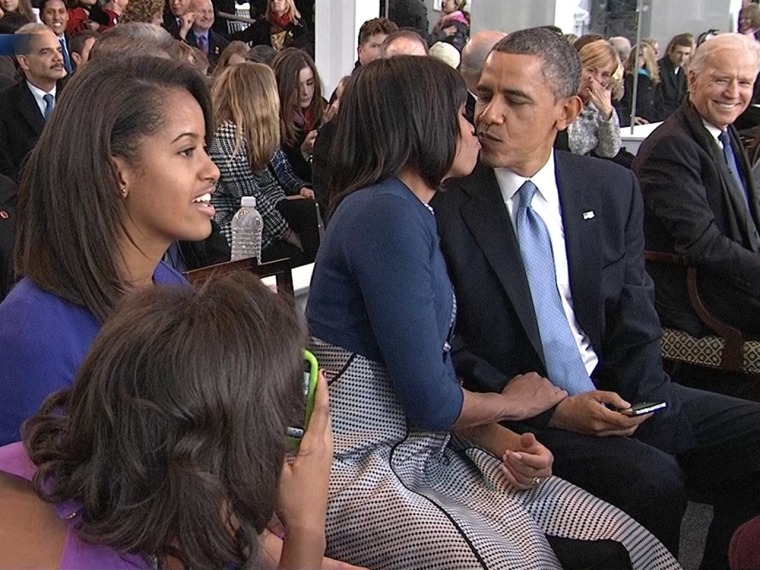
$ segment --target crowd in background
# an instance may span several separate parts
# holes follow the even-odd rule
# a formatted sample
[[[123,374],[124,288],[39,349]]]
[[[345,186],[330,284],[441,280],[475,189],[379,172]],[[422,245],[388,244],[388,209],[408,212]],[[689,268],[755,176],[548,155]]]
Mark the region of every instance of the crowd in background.
[[[314,0],[251,1],[249,18],[234,17],[235,3],[219,0],[0,0],[0,33],[16,34],[15,56],[0,56],[0,457],[0,501],[10,505],[0,516],[0,567],[273,567],[372,568],[427,567],[677,569],[680,522],[692,484],[715,493],[715,512],[702,569],[729,568],[729,544],[736,529],[758,514],[760,405],[742,398],[672,383],[659,356],[660,319],[697,335],[660,279],[646,274],[643,248],[659,243],[729,279],[714,302],[730,297],[731,310],[721,314],[749,336],[757,334],[760,209],[750,161],[760,155],[755,111],[760,67],[760,6],[750,3],[740,11],[737,34],[678,33],[661,51],[657,40],[567,34],[552,25],[514,32],[471,32],[465,0],[443,0],[438,20],[430,22],[422,0],[388,0],[388,17],[370,19],[358,31],[355,64],[332,93],[325,92],[314,58]],[[263,219],[261,263],[286,258],[292,267],[315,263],[305,324],[292,306],[248,275],[217,276],[193,290],[186,272],[230,260],[233,216],[250,195]],[[748,570],[759,523],[754,519],[736,533],[731,570]],[[620,127],[665,122],[636,157],[623,144]],[[323,367],[312,403],[304,403],[303,347],[308,346]],[[663,400],[666,411],[630,417],[618,412],[640,402]],[[300,447],[285,436],[301,429]]]

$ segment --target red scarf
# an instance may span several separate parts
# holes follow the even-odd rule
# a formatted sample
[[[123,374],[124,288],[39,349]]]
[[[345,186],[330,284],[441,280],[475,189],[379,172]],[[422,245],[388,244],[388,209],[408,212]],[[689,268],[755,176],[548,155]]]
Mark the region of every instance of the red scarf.
[[[270,12],[269,19],[270,23],[274,26],[278,27],[282,30],[285,30],[292,22],[289,12],[286,12],[280,15]]]

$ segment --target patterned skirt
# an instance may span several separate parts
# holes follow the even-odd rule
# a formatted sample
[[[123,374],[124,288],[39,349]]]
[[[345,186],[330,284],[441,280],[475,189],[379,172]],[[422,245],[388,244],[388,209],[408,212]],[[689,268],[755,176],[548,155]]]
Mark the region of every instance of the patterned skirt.
[[[410,428],[383,365],[316,339],[310,345],[328,379],[335,454],[331,475],[327,522],[327,556],[375,569],[471,569],[548,570],[561,568],[545,535],[582,540],[614,540],[626,546],[635,569],[650,570],[681,568],[661,543],[625,513],[558,477],[551,477],[535,489],[520,492],[509,488],[499,467],[501,462],[489,453],[448,432],[427,432]]]

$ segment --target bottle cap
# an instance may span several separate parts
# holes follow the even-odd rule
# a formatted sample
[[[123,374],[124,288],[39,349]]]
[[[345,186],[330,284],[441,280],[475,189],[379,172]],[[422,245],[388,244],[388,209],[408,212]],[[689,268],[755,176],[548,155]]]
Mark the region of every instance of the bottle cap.
[[[255,208],[256,204],[256,198],[253,196],[245,196],[241,198],[241,207],[251,207]]]

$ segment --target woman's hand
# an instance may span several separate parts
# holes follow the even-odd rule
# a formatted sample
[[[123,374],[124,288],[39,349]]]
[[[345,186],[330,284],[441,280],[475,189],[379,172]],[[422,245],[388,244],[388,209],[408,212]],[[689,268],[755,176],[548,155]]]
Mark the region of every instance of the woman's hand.
[[[330,470],[333,457],[333,443],[330,422],[327,385],[321,370],[315,396],[314,407],[308,427],[301,441],[295,460],[284,464],[280,480],[278,513],[286,529],[286,534],[279,568],[317,568],[321,565],[325,546],[325,526]]]
[[[304,187],[300,189],[299,194],[302,197],[306,199],[314,199],[315,195],[315,194],[312,188]]]
[[[503,456],[502,471],[507,479],[510,486],[517,489],[529,489],[539,485],[541,481],[552,474],[551,467],[553,463],[553,455],[547,448],[537,441],[533,433],[526,433],[519,436],[515,449],[507,450]]]
[[[634,119],[634,125],[642,125],[649,124],[648,120],[642,117],[636,116]]]
[[[605,120],[609,120],[611,117],[614,110],[612,104],[611,86],[605,87],[595,79],[591,77],[588,89],[591,103],[599,110]]]
[[[303,142],[301,146],[301,152],[305,160],[309,161],[313,152],[314,145],[317,135],[317,130],[313,130],[308,133]]]

